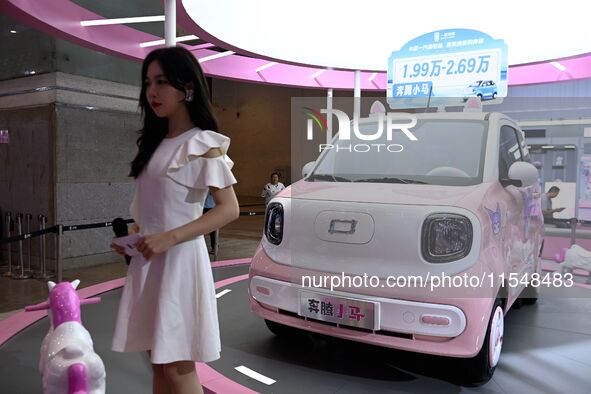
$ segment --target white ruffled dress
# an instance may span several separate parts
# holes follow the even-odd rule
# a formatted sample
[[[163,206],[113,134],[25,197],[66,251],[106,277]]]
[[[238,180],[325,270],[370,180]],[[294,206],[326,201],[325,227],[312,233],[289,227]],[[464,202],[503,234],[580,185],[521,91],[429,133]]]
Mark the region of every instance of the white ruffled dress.
[[[151,360],[155,365],[184,360],[208,362],[219,358],[221,347],[214,285],[208,252],[203,235],[196,239],[179,244],[147,261],[141,256],[135,256],[130,263],[120,303],[112,349],[116,351],[151,351]],[[154,234],[170,230],[201,217],[208,187],[224,188],[237,182],[230,170],[233,164],[226,154],[230,143],[229,138],[216,132],[194,128],[174,138],[164,139],[155,152],[143,172],[136,180],[136,190],[130,210],[143,235]],[[202,157],[209,149],[220,147],[224,155],[214,158]]]

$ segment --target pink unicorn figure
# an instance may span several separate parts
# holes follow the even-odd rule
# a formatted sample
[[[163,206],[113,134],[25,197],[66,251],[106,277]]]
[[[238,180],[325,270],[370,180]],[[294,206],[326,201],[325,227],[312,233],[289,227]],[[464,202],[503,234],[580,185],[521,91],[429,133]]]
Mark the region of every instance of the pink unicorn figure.
[[[76,280],[72,282],[62,282],[56,285],[53,281],[48,282],[49,294],[49,300],[43,303],[25,308],[26,311],[49,310],[50,328],[41,345],[39,369],[43,377],[43,393],[48,394],[104,394],[106,377],[104,365],[101,359],[94,351],[92,338],[81,322],[80,305],[96,303],[100,302],[100,297],[80,299],[75,290],[81,281]]]

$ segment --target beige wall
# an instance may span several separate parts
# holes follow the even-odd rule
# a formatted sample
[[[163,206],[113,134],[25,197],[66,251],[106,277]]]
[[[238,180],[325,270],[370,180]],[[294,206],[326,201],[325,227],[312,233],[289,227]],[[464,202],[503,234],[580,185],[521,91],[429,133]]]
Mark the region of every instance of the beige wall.
[[[42,214],[48,217],[48,223],[51,227],[55,220],[54,209],[55,201],[53,192],[55,179],[54,170],[54,157],[52,141],[54,140],[55,126],[54,106],[50,104],[37,107],[13,109],[5,109],[0,107],[0,129],[8,129],[10,133],[10,144],[0,144],[0,205],[2,225],[0,227],[4,230],[0,234],[0,239],[6,235],[5,216],[7,212],[11,212],[14,222],[12,235],[16,235],[18,231],[16,220],[16,213],[32,214],[31,227],[32,232],[38,229],[38,215]],[[34,240],[23,241],[24,259],[25,267],[28,267],[28,250],[31,250],[31,266],[39,267],[37,247],[40,241]],[[12,269],[15,270],[18,262],[18,244],[14,242],[11,246]],[[7,256],[8,247],[3,243],[0,247],[0,266]],[[54,238],[50,237],[47,243],[47,255],[50,259],[53,254],[52,242]],[[23,217],[22,228],[23,233],[28,231],[28,221]]]
[[[270,173],[278,170],[283,176],[281,181],[287,185],[291,180],[291,125],[291,98],[312,97],[326,97],[326,89],[303,89],[278,86],[260,85],[241,82],[213,79],[212,100],[221,131],[232,139],[229,155],[235,163],[233,171],[238,181],[235,189],[238,196],[259,197],[264,185],[268,182]],[[349,91],[334,91],[334,97],[347,97],[353,94]],[[296,174],[302,169],[295,169]]]
[[[234,188],[239,196],[259,196],[263,187],[268,182],[269,174],[277,167],[289,167],[291,158],[290,151],[290,106],[291,96],[299,93],[299,90],[234,82],[235,81],[213,80],[213,103],[215,112],[219,122],[220,131],[232,139],[229,155],[235,163],[233,170],[239,184]]]
[[[52,143],[54,139],[54,110],[53,105],[47,105],[32,108],[6,109],[0,109],[0,128],[10,130],[10,144],[0,144],[0,208],[4,211],[11,211],[13,215],[19,212],[33,214],[35,227],[37,224],[37,215],[42,214],[48,217],[51,224],[54,219],[54,200],[53,191],[55,179],[54,174],[54,153]]]

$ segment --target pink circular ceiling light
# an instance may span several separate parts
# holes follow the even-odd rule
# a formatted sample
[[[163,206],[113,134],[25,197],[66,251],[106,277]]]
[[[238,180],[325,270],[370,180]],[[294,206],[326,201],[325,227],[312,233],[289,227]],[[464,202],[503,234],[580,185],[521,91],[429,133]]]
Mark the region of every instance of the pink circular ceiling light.
[[[62,39],[68,40],[83,46],[113,55],[135,60],[140,62],[152,48],[141,48],[139,43],[156,40],[160,38],[123,25],[92,26],[82,27],[79,22],[83,20],[103,19],[100,15],[91,12],[67,0],[38,1],[32,0],[3,0],[0,4],[0,8],[5,14],[31,26]],[[274,59],[242,56],[239,53],[201,63],[205,73],[212,77],[265,84],[281,85],[314,88],[352,89],[354,84],[354,71],[293,64],[279,62],[273,65],[268,64]],[[591,78],[591,53],[572,57],[556,59],[565,70],[560,70],[547,61],[529,64],[510,66],[510,85],[517,85],[552,82],[576,79]],[[202,38],[227,49],[228,45],[205,31],[191,19],[185,9],[181,0],[177,0],[177,13],[178,23],[186,29]],[[361,89],[385,91],[386,87],[386,72],[361,71]],[[187,47],[199,59],[220,53],[200,46],[191,47]]]

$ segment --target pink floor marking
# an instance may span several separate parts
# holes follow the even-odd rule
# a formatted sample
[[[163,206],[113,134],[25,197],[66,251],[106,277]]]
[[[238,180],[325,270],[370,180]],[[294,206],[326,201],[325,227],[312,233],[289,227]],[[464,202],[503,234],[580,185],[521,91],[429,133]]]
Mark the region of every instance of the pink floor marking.
[[[250,264],[252,259],[250,258],[245,258],[241,259],[237,259],[220,261],[216,261],[211,263],[212,268],[215,268],[228,266],[241,265]]]
[[[196,366],[203,388],[206,393],[224,393],[222,394],[257,393],[235,382],[221,374],[207,364],[198,362]],[[23,311],[15,314],[0,322],[0,346],[12,337],[30,325],[47,316],[47,311],[27,312]],[[121,278],[87,287],[78,291],[81,298],[87,298],[122,287],[125,283],[125,278]],[[244,274],[222,280],[215,283],[215,288],[218,289],[243,280],[248,279],[248,274]],[[249,264],[251,260],[250,258],[214,262],[211,267],[239,265],[244,264]]]

